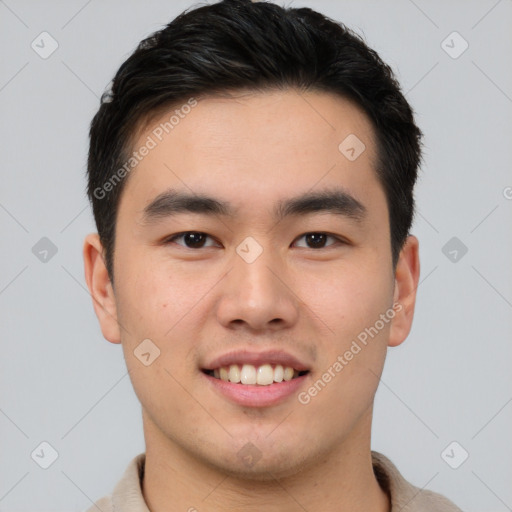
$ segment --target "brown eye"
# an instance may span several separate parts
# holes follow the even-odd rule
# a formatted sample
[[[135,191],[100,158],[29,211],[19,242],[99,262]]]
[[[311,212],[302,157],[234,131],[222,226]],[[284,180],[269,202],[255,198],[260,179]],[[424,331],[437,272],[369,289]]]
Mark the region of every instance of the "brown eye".
[[[306,242],[311,245],[314,248],[324,247],[327,237],[327,235],[320,233],[314,233],[306,235]]]
[[[328,239],[332,239],[336,241],[341,242],[340,239],[332,235],[326,233],[316,232],[308,233],[301,236],[298,240],[305,239],[306,243],[306,248],[319,249],[333,245],[333,243],[327,245],[326,243]],[[299,247],[305,247],[303,245]]]
[[[215,244],[205,245],[206,240],[211,237],[205,233],[192,231],[188,231],[173,236],[167,239],[166,243],[174,242],[187,248],[196,249],[211,246]],[[181,243],[176,241],[181,239],[183,242]]]

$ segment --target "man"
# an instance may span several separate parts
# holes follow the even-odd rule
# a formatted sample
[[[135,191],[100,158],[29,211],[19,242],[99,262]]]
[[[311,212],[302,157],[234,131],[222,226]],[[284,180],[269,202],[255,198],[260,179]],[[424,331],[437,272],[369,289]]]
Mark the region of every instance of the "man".
[[[120,68],[93,121],[88,166],[88,189],[99,233],[87,236],[84,247],[86,279],[104,337],[112,343],[121,343],[133,386],[142,406],[146,452],[134,458],[111,496],[101,499],[91,510],[134,512],[255,510],[278,511],[459,511],[443,496],[411,486],[388,458],[370,449],[373,402],[388,348],[402,344],[411,329],[419,274],[418,240],[409,234],[414,210],[413,189],[421,156],[421,133],[389,67],[350,30],[309,9],[284,9],[270,3],[228,0],[183,13],[162,30],[145,40]]]

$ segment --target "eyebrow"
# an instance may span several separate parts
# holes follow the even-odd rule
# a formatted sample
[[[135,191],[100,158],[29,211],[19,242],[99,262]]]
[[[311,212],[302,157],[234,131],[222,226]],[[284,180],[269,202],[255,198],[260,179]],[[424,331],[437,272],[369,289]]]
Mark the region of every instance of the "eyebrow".
[[[362,222],[368,213],[365,206],[345,190],[338,188],[331,188],[315,192],[308,192],[298,196],[278,201],[273,210],[273,216],[277,222],[289,216],[304,215],[315,213],[330,213],[349,218],[357,222]],[[168,218],[181,213],[190,213],[214,216],[235,217],[238,211],[229,203],[215,198],[200,194],[195,194],[169,189],[157,196],[143,209],[142,222],[147,225],[155,223],[164,218]]]

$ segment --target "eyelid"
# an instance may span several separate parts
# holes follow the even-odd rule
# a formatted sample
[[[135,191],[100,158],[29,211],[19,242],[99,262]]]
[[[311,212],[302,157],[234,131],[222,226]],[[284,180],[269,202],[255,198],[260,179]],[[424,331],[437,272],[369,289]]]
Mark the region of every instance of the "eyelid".
[[[338,244],[342,244],[345,245],[349,243],[341,237],[337,235],[328,232],[320,231],[309,231],[302,234],[295,239],[294,242],[308,235],[313,234],[325,235],[336,240],[336,243],[330,244],[323,247],[317,249],[306,247],[301,247],[303,248],[310,249],[314,251],[320,251],[320,250],[335,246]]]
[[[212,240],[217,244],[220,244],[216,239],[207,233],[200,231],[189,230],[187,231],[179,232],[164,238],[162,242],[164,245],[172,243],[176,243],[176,245],[180,246],[186,249],[197,250],[205,248],[204,246],[197,249],[192,248],[188,247],[184,244],[182,244],[175,242],[175,239],[180,238],[190,233],[194,233],[204,235]],[[214,245],[207,245],[206,247],[211,247]]]
[[[182,237],[187,234],[192,233],[201,234],[214,241],[218,245],[222,245],[214,237],[205,232],[199,231],[189,230],[187,231],[179,232],[164,238],[161,243],[165,244],[175,243],[183,248],[195,251],[213,246],[215,245],[209,245],[196,248],[187,247],[186,245],[175,242],[174,240]],[[349,243],[348,241],[337,235],[328,232],[320,231],[309,231],[303,233],[294,239],[293,244],[298,240],[312,234],[324,235],[335,240],[335,243],[330,244],[320,248],[298,247],[317,251],[338,245],[339,244],[345,245]]]

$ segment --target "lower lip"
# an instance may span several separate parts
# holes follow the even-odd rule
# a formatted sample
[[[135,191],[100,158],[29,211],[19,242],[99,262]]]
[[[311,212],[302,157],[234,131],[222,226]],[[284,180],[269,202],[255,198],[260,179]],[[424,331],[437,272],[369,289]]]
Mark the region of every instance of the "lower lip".
[[[202,374],[217,391],[232,401],[240,405],[250,407],[266,407],[278,404],[292,395],[297,393],[300,387],[304,385],[305,380],[309,373],[295,378],[289,381],[284,381],[264,386],[262,385],[249,385],[233,383],[216,378],[203,373]]]

